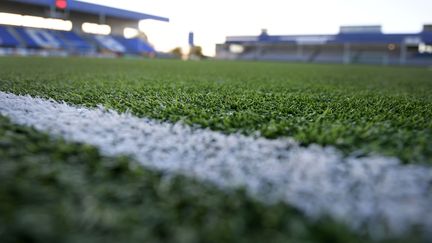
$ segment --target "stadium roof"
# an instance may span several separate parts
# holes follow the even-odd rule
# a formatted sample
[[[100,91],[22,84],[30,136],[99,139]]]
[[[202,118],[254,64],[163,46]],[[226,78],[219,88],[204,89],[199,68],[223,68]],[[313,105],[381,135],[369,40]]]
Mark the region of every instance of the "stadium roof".
[[[73,0],[68,0],[67,10],[79,12],[93,14],[103,15],[107,17],[112,17],[130,20],[135,20],[150,19],[168,22],[170,20],[167,18],[153,15],[132,11],[109,7],[91,3],[84,2]],[[51,7],[54,6],[55,2],[54,0],[13,0],[16,2],[47,7]]]

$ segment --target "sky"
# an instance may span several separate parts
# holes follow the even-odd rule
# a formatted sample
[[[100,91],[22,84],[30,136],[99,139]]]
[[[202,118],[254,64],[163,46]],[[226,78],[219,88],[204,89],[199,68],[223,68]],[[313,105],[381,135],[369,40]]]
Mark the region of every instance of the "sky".
[[[258,35],[264,27],[271,34],[285,35],[294,34],[337,34],[340,25],[382,25],[384,33],[395,33],[399,32],[412,33],[421,31],[423,24],[427,23],[432,24],[432,0],[267,0],[263,1],[257,0],[219,0],[215,1],[201,0],[81,0],[84,1],[146,13],[170,18],[170,23],[148,20],[141,21],[140,27],[148,36],[151,43],[160,51],[168,51],[179,46],[185,49],[188,44],[188,34],[191,30],[195,36],[195,44],[203,47],[204,54],[215,55],[215,43],[223,43],[226,36],[245,35]]]

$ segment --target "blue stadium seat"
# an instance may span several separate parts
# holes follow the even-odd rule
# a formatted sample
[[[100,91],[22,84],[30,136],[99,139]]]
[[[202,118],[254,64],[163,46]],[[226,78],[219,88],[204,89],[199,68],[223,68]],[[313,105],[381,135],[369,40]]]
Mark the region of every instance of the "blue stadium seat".
[[[5,26],[0,26],[0,45],[13,47],[20,46],[20,39],[26,48],[35,49],[64,49],[70,52],[79,53],[87,53],[95,51],[95,46],[90,43],[84,38],[78,34],[72,31],[59,31],[21,27],[12,27],[19,36],[19,40],[16,39],[8,30]],[[127,39],[121,36],[116,36],[90,35],[90,39],[94,39],[95,43],[102,48],[116,53],[129,54],[148,54],[157,52],[149,43],[139,38]]]
[[[45,48],[54,49],[58,49],[65,48],[65,43],[50,30],[30,28],[15,27],[16,30],[25,43],[26,47],[29,48],[41,49]]]
[[[123,37],[115,36],[114,38],[124,46],[126,47],[126,53],[133,54],[155,53],[155,49],[149,44],[143,40],[139,39],[140,38],[127,39]]]
[[[91,45],[89,43],[76,33],[72,31],[56,31],[55,33],[57,37],[59,37],[65,44],[69,50],[78,52],[82,52],[93,51],[94,47]]]
[[[0,46],[5,47],[16,47],[20,44],[18,40],[11,34],[5,26],[0,26]]]
[[[98,35],[92,36],[98,44],[100,46],[104,49],[117,53],[128,54],[145,54],[154,53],[155,51],[153,47],[145,41],[138,38],[129,39],[119,36],[112,36],[110,35],[106,36]]]
[[[113,37],[108,35],[93,35],[92,37],[101,48],[104,49],[108,50],[112,52],[119,53],[126,53],[127,50],[126,47]]]

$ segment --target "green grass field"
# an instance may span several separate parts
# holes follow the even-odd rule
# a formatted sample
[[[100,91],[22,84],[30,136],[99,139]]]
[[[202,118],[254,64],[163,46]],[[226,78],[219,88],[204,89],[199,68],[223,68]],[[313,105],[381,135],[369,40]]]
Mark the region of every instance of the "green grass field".
[[[162,60],[57,58],[8,58],[0,58],[0,91],[31,95],[91,107],[101,104],[121,112],[129,111],[138,116],[173,122],[180,121],[184,123],[227,133],[259,134],[268,138],[292,137],[304,145],[314,144],[334,146],[347,154],[363,155],[378,154],[397,157],[405,163],[432,164],[432,70],[426,68],[354,66],[215,61],[189,62]],[[10,242],[250,242],[362,242],[371,240],[360,232],[353,233],[344,226],[329,219],[312,221],[287,205],[263,205],[249,198],[241,191],[227,193],[180,176],[166,183],[160,174],[142,168],[129,158],[105,158],[92,147],[53,139],[37,131],[10,123],[7,118],[0,118],[0,237]],[[418,240],[414,233],[398,240],[405,242]]]

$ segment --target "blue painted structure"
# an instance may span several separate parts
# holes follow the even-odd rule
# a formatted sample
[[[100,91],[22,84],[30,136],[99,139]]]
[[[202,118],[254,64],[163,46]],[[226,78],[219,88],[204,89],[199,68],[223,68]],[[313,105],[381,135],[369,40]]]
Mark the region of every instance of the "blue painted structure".
[[[67,11],[75,11],[85,13],[100,15],[107,17],[112,17],[129,20],[134,20],[138,21],[144,19],[151,19],[161,21],[169,22],[169,19],[164,17],[153,15],[132,11],[126,10],[105,6],[84,2],[73,0],[67,0]],[[13,0],[16,2],[47,7],[53,7],[55,4],[55,0]]]
[[[189,32],[188,37],[188,42],[189,46],[194,46],[195,45],[194,42],[194,33],[193,32]]]

